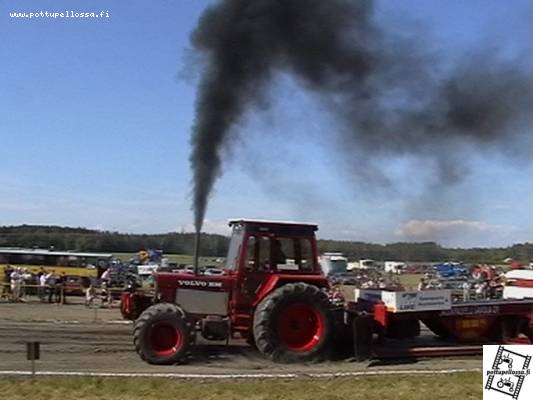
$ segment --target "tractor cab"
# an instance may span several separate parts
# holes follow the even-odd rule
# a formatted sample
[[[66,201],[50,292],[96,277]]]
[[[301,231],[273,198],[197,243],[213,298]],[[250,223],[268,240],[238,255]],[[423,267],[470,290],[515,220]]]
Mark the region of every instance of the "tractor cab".
[[[225,273],[234,277],[234,288],[232,292],[231,305],[234,310],[233,316],[242,315],[249,316],[251,312],[264,297],[274,289],[286,283],[302,281],[311,283],[323,288],[328,287],[328,281],[322,274],[319,266],[315,235],[318,226],[312,224],[250,220],[233,220],[229,222],[232,229],[232,235],[227,257]],[[240,318],[235,316],[233,322],[237,327],[249,325],[249,317]]]
[[[236,303],[241,304],[255,305],[262,297],[268,291],[286,281],[303,278],[313,280],[318,277],[320,281],[326,281],[322,278],[318,262],[315,235],[317,225],[296,223],[249,220],[231,220],[230,225],[233,229],[226,264],[226,273],[235,276],[237,292],[235,298]]]
[[[225,268],[229,271],[238,271],[242,273],[251,272],[291,273],[320,274],[315,237],[316,225],[309,224],[250,220],[231,220],[230,225],[233,229]]]
[[[254,343],[262,353],[275,360],[310,360],[322,353],[329,339],[330,323],[328,290],[329,286],[327,278],[322,275],[319,264],[315,235],[318,225],[301,223],[238,219],[229,221],[232,233],[225,266],[222,274],[213,275],[182,273],[157,273],[155,303],[142,311],[136,321],[134,342],[141,357],[151,363],[160,364],[173,363],[182,359],[191,339],[198,331],[205,339],[226,340],[233,338],[241,338]]]

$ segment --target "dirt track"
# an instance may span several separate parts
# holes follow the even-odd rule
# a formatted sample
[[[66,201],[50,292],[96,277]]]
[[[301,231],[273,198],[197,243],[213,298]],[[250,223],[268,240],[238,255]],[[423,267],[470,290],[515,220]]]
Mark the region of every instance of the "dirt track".
[[[274,364],[264,359],[261,355],[251,348],[237,344],[227,347],[223,345],[200,345],[196,347],[189,363],[185,365],[173,366],[151,366],[141,361],[133,349],[131,338],[131,324],[121,320],[119,309],[99,309],[95,318],[95,312],[81,305],[17,304],[0,303],[0,371],[27,370],[31,367],[25,357],[25,342],[35,340],[41,342],[41,360],[37,362],[38,369],[44,371],[115,372],[138,373],[181,373],[204,374],[255,373],[330,373],[368,370],[399,369],[469,369],[481,367],[481,357],[458,357],[446,359],[426,359],[403,364],[361,363],[344,360],[316,364],[292,365]]]

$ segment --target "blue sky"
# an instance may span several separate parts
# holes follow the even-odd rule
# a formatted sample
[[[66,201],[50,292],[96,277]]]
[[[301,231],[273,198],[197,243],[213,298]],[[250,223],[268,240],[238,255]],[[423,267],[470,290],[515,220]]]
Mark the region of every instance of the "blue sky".
[[[0,3],[0,100],[1,170],[0,225],[29,224],[54,224],[133,232],[158,232],[191,230],[189,144],[198,72],[190,62],[189,35],[202,11],[212,2],[200,0],[131,0],[127,1],[109,0],[5,0]],[[268,112],[249,115],[240,124],[241,140],[235,144],[210,202],[205,230],[224,233],[226,219],[237,216],[318,221],[321,237],[379,242],[434,240],[451,247],[504,245],[533,240],[532,164],[515,165],[497,154],[473,154],[465,179],[451,190],[433,190],[441,200],[423,210],[412,205],[427,200],[420,196],[418,182],[425,178],[416,165],[405,166],[401,160],[391,160],[385,168],[403,184],[400,191],[371,190],[348,179],[338,164],[338,154],[324,144],[323,130],[330,129],[329,117],[287,77],[280,77],[274,90],[278,100]],[[377,15],[389,28],[401,30],[408,19],[427,43],[453,60],[465,52],[487,44],[508,55],[525,54],[528,44],[528,0],[406,0],[400,1],[378,1]],[[10,19],[9,12],[108,10],[110,17],[96,20],[66,19]],[[307,132],[306,141],[299,135],[287,137],[286,132]]]

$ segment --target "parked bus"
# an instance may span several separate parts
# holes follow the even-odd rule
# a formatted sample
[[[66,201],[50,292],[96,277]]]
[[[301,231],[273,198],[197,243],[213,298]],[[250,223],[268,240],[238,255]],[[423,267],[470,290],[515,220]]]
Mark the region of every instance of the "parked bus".
[[[99,277],[102,270],[106,269],[112,258],[112,254],[58,251],[42,249],[8,248],[0,248],[0,277],[3,277],[4,270],[6,266],[27,268],[30,273],[37,273],[43,269],[47,272],[53,272],[59,274],[66,273],[64,275],[94,278]]]

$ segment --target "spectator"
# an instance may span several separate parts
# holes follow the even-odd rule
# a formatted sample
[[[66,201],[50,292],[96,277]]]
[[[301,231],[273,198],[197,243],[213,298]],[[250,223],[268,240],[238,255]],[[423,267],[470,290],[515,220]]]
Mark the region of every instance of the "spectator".
[[[49,276],[50,275],[43,273],[45,272],[40,272],[39,281],[39,286],[38,293],[39,299],[43,302],[45,301],[47,285],[47,280]]]
[[[13,268],[8,264],[5,268],[4,271],[3,284],[1,292],[1,297],[5,298],[10,299],[11,295],[11,273],[13,272]]]
[[[57,276],[55,283],[54,289],[55,295],[55,302],[58,304],[64,304],[65,301],[64,296],[64,288],[66,281],[66,277],[64,272],[62,272],[61,275]]]
[[[92,282],[86,290],[86,296],[85,305],[88,307],[92,306],[96,297],[96,290],[92,284]]]
[[[48,303],[52,303],[53,297],[55,290],[56,277],[54,273],[54,271],[52,271],[52,272],[48,274],[46,280],[48,299]]]
[[[102,273],[101,278],[101,279],[103,283],[105,282],[108,286],[110,278],[110,273],[109,268]]]
[[[12,301],[17,302],[21,301],[20,300],[20,295],[22,279],[22,275],[20,267],[16,267],[13,271],[10,276],[11,293],[12,297]]]
[[[31,292],[35,290],[31,287],[26,287],[34,284],[34,279],[33,275],[29,272],[27,268],[23,268],[21,275],[21,285],[22,283],[20,297],[23,298],[30,295],[31,294],[35,294]]]
[[[103,281],[101,287],[101,293],[100,293],[102,304],[103,305],[107,304],[108,308],[112,306],[112,299],[111,292],[109,287],[107,281]]]

